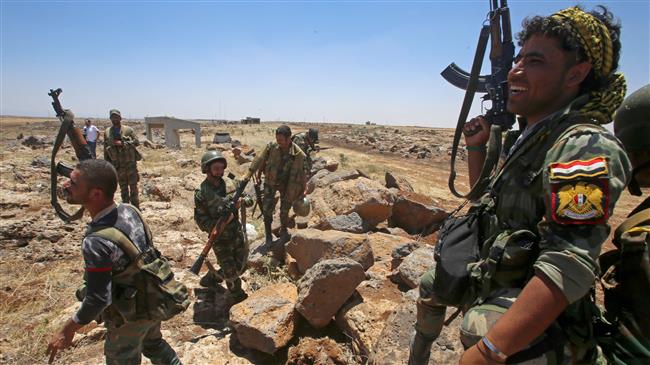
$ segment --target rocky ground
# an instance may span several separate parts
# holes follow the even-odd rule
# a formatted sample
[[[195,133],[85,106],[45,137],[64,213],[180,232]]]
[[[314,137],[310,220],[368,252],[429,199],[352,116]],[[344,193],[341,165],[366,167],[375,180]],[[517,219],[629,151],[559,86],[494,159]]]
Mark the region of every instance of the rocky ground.
[[[163,334],[186,364],[405,364],[410,333],[414,322],[417,279],[432,264],[432,248],[439,223],[460,201],[449,194],[447,186],[452,130],[405,127],[343,125],[320,125],[321,145],[334,147],[320,153],[309,187],[312,210],[308,217],[294,217],[291,241],[267,246],[260,239],[251,239],[250,269],[242,276],[249,299],[230,308],[224,289],[200,288],[197,277],[187,271],[200,251],[207,237],[193,223],[193,191],[203,179],[198,162],[207,147],[223,150],[229,162],[228,170],[241,177],[254,153],[272,139],[275,123],[256,125],[202,125],[202,147],[194,147],[192,133],[181,133],[183,150],[161,148],[162,136],[140,148],[145,160],[140,163],[142,211],[153,231],[155,244],[171,262],[176,276],[191,289],[192,304],[186,312],[163,324]],[[0,311],[0,364],[30,364],[47,362],[44,352],[49,337],[78,307],[73,294],[81,280],[83,265],[79,245],[88,217],[66,224],[56,217],[50,203],[50,152],[59,121],[34,118],[2,118],[0,142]],[[61,354],[56,363],[75,364],[103,364],[102,344],[106,329],[93,323],[76,336],[73,347]],[[435,343],[431,363],[453,363],[463,351],[457,336],[458,318]],[[612,221],[615,225],[639,200],[625,194]],[[216,131],[231,133],[232,143],[212,144],[212,137]],[[258,212],[248,211],[247,221],[263,236]],[[464,191],[466,176],[461,153],[457,186]],[[58,159],[74,162],[72,149],[66,144]],[[142,123],[128,123],[140,134],[145,130]],[[295,124],[291,127],[298,132],[314,125]],[[99,121],[100,130],[108,125],[108,121]]]

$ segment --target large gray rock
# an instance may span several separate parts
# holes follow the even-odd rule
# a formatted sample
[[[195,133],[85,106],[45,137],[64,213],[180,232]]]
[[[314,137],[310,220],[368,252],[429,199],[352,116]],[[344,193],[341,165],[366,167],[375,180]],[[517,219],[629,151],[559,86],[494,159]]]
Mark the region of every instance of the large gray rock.
[[[312,193],[315,189],[325,187],[332,184],[336,182],[348,180],[356,179],[362,176],[360,172],[356,170],[344,170],[335,172],[331,172],[328,170],[321,170],[313,176],[308,182],[307,187],[307,192],[308,194]]]
[[[365,358],[372,350],[384,327],[386,319],[392,314],[402,300],[402,294],[396,285],[383,277],[377,276],[369,280],[366,280],[357,287],[357,292],[339,311],[336,316],[336,323],[352,341],[353,349],[360,357]]]
[[[322,230],[333,230],[346,232],[353,233],[363,233],[368,231],[370,229],[364,224],[363,220],[359,214],[355,212],[345,215],[340,215],[333,217],[329,217],[324,220],[319,226],[315,227]]]
[[[404,178],[387,171],[385,175],[386,188],[396,188],[399,190],[409,192],[414,192],[412,185]]]
[[[448,213],[443,209],[438,207],[435,201],[431,198],[421,194],[411,192],[397,191],[392,209],[392,214],[389,220],[389,225],[396,227],[400,227],[410,234],[417,234],[426,235],[437,229],[439,224],[447,217]]]
[[[294,309],[297,297],[297,290],[295,285],[291,283],[281,283],[265,287],[251,294],[248,299],[233,306],[230,310],[230,320],[241,344],[246,347],[255,349],[272,355],[280,348],[284,347],[293,337],[297,318]]]
[[[368,364],[378,365],[406,364],[408,360],[410,340],[413,334],[417,311],[416,302],[418,295],[418,289],[412,289],[404,295],[403,300],[385,322],[385,326],[378,336],[372,351],[368,357]],[[429,365],[442,364],[457,364],[464,350],[459,338],[462,316],[458,316],[449,325],[444,327],[441,333],[432,346]],[[456,308],[451,308],[446,312],[449,317]]]
[[[415,288],[418,287],[420,278],[423,274],[432,269],[435,268],[435,264],[433,256],[433,247],[429,246],[425,246],[417,249],[405,258],[398,268],[399,276],[404,283],[411,288]]]
[[[315,328],[325,327],[347,299],[351,296],[358,284],[365,280],[364,268],[357,262],[348,258],[338,258],[320,261],[308,270],[300,280],[298,284],[298,297],[295,309]]]
[[[310,222],[310,226],[319,226],[325,219],[340,215],[346,215],[354,212],[358,213],[368,227],[373,227],[391,216],[394,199],[394,194],[378,182],[364,177],[360,177],[353,180],[339,181],[317,190],[309,196],[313,204],[312,209],[312,217]]]
[[[311,267],[321,260],[334,258],[347,257],[361,264],[365,271],[374,263],[373,253],[368,241],[367,235],[335,231],[322,231],[315,229],[306,229],[295,232],[292,238],[285,246],[286,251],[296,262],[299,272],[304,273]]]

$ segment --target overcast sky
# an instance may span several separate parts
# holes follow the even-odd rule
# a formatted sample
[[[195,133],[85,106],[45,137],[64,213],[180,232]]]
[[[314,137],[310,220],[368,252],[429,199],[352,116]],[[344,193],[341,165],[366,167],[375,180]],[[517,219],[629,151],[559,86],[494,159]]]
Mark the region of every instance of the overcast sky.
[[[439,74],[449,63],[455,62],[469,71],[481,26],[489,9],[489,1],[207,1],[1,1],[0,48],[0,115],[53,116],[47,91],[52,88],[63,88],[62,103],[81,117],[106,117],[110,108],[119,108],[125,118],[166,115],[190,119],[239,119],[250,116],[271,120],[362,123],[369,120],[380,124],[454,127],[464,92],[447,83]],[[620,68],[628,79],[628,93],[637,89],[650,81],[650,1],[646,0],[580,1],[588,10],[601,3],[607,5],[621,21],[623,50]],[[536,14],[548,14],[577,3],[573,1],[514,1],[509,1],[514,31],[518,31],[523,17]]]

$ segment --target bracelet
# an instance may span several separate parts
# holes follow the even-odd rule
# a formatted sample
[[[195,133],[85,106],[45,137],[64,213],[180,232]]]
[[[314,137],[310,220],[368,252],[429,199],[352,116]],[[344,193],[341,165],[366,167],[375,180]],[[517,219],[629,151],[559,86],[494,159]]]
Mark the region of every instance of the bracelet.
[[[507,359],[508,356],[502,352],[498,349],[496,347],[494,344],[493,345],[485,335],[481,340],[486,347],[497,357],[498,361],[505,363]]]
[[[467,151],[485,151],[486,149],[486,145],[481,145],[479,146],[467,146],[465,147]]]

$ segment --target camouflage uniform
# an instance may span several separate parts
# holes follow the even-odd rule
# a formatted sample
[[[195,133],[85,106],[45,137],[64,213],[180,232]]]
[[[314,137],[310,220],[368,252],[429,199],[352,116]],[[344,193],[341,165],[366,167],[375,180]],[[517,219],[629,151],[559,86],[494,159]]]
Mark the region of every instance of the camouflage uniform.
[[[241,285],[240,275],[245,269],[248,256],[248,247],[245,242],[241,226],[238,217],[238,212],[234,212],[235,216],[214,243],[213,249],[223,273],[227,288],[233,296],[240,296],[244,295]],[[218,183],[214,184],[206,178],[201,184],[200,188],[195,191],[194,202],[195,200],[194,220],[202,231],[210,233],[219,218],[231,213],[227,206],[232,200],[235,189],[227,185],[224,179],[218,177]],[[246,196],[241,202],[247,206],[252,206],[252,200]]]
[[[107,332],[104,349],[107,364],[140,364],[142,354],[149,358],[153,364],[181,364],[176,353],[162,337],[159,320],[142,320],[130,322],[125,320],[111,304],[117,302],[125,292],[124,288],[113,283],[112,277],[125,271],[131,262],[128,256],[115,242],[88,233],[95,227],[109,226],[119,229],[143,252],[147,251],[148,245],[144,223],[133,207],[123,204],[118,206],[113,205],[96,215],[89,227],[83,242],[82,249],[85,265],[85,287],[76,294],[82,301],[82,305],[72,318],[77,324],[85,325],[100,317],[106,322]]]
[[[630,163],[619,141],[603,128],[578,118],[570,106],[531,127],[510,149],[503,166],[478,204],[486,209],[479,223],[482,245],[480,257],[484,259],[490,254],[490,248],[495,242],[525,231],[532,233],[535,242],[517,242],[507,245],[491,279],[480,278],[473,289],[484,302],[479,306],[465,309],[466,313],[461,331],[464,345],[470,347],[483,336],[500,316],[489,318],[499,311],[503,313],[535,272],[541,272],[561,290],[570,304],[558,320],[574,351],[574,358],[592,362],[599,356],[592,342],[591,324],[583,322],[594,310],[589,298],[599,271],[597,260],[601,247],[610,230],[607,220],[630,175]],[[421,278],[416,327],[416,335],[429,341],[437,337],[442,329],[446,308],[437,302],[433,291],[434,271],[430,271]],[[549,352],[557,362],[571,361],[571,357],[557,358],[565,350],[554,347]],[[582,97],[575,100],[573,105],[578,107],[586,101]]]
[[[276,203],[275,196],[278,190],[280,193],[280,218],[282,227],[287,227],[288,223],[288,214],[293,202],[301,197],[304,192],[304,184],[308,172],[305,153],[297,145],[292,143],[287,154],[283,153],[279,146],[276,142],[269,142],[262,152],[251,164],[248,171],[251,175],[262,168],[265,176],[263,206],[264,218],[265,222],[272,222],[274,212]]]
[[[104,159],[109,162],[115,167],[118,174],[118,180],[121,192],[121,196],[122,202],[129,203],[139,208],[138,182],[139,180],[139,174],[137,168],[137,161],[143,159],[135,147],[139,145],[139,140],[131,127],[122,125],[119,134],[113,126],[106,128],[104,138]],[[122,143],[122,146],[115,145],[115,140],[119,139]]]
[[[311,153],[317,151],[315,143],[308,143],[308,132],[302,132],[296,134],[292,136],[292,142],[298,146],[302,150],[306,156],[305,161],[307,165],[307,171],[310,175],[313,164]]]

